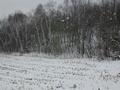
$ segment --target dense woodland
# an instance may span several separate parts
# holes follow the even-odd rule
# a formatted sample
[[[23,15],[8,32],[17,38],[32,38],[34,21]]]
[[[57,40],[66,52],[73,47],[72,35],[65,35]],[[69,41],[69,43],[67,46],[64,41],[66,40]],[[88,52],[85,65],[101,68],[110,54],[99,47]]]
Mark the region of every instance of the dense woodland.
[[[107,0],[103,0],[98,4],[90,2],[90,0],[84,1],[86,0],[64,0],[63,4],[61,5],[56,6],[56,2],[52,1],[49,2],[45,5],[39,4],[35,10],[29,14],[25,14],[21,12],[20,11],[10,15],[6,18],[0,20],[0,52],[10,53],[15,52],[25,53],[34,52],[50,54],[55,55],[60,55],[68,53],[66,54],[74,55],[78,57],[87,57],[91,58],[96,57],[103,59],[111,57],[118,57],[120,54],[120,3],[116,0],[111,0],[113,1]]]

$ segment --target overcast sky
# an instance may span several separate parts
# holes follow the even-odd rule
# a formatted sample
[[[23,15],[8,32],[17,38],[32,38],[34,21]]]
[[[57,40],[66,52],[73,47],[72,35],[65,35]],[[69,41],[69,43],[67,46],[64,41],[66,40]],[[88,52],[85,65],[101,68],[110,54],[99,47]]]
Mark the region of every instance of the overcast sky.
[[[24,12],[24,13],[29,12],[37,7],[38,4],[40,3],[44,4],[50,0],[0,0],[0,18],[3,18],[9,15],[10,14],[15,12],[16,11],[20,10]],[[63,0],[56,0],[54,1],[60,2]],[[95,0],[93,1],[97,1],[99,0]]]
[[[37,7],[38,4],[41,3],[45,4],[47,1],[50,1],[48,0],[0,0],[0,18],[2,18],[8,16],[8,14],[14,13],[16,11],[20,10],[24,12],[29,12]]]

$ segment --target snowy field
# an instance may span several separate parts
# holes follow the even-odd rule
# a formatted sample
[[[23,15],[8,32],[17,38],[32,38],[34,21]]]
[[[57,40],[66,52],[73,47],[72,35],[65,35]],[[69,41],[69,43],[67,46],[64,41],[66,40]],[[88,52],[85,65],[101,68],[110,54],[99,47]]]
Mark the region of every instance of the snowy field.
[[[34,55],[26,55],[22,56],[14,55],[8,55],[0,54],[0,90],[120,90],[120,61],[103,61],[99,62],[95,60],[79,59],[61,59],[51,58]]]

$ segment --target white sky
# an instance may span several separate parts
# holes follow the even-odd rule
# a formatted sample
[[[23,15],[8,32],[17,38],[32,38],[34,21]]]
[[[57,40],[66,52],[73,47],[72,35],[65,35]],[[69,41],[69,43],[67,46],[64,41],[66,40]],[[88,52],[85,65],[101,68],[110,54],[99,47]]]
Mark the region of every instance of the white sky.
[[[9,15],[10,14],[15,12],[16,11],[20,10],[24,12],[24,13],[29,12],[37,7],[38,4],[41,3],[45,4],[47,1],[50,1],[48,0],[0,0],[0,18],[3,18]],[[54,1],[60,2],[63,0],[56,0]],[[99,1],[97,0],[92,0],[95,1]]]
[[[0,18],[3,18],[7,16],[12,13],[14,13],[14,12],[19,10],[25,12],[23,13],[29,12],[37,7],[37,5],[41,3],[44,4],[48,1],[50,0],[0,0]]]

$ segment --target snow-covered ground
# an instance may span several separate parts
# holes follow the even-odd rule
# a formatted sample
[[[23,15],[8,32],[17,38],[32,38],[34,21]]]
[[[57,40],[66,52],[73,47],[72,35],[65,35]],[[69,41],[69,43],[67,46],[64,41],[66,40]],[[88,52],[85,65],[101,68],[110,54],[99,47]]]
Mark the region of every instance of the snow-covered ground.
[[[14,55],[8,55],[0,54],[0,90],[120,90],[120,61],[103,61],[99,62],[94,60],[80,59],[61,59],[51,58],[34,55],[26,55],[22,56]]]

